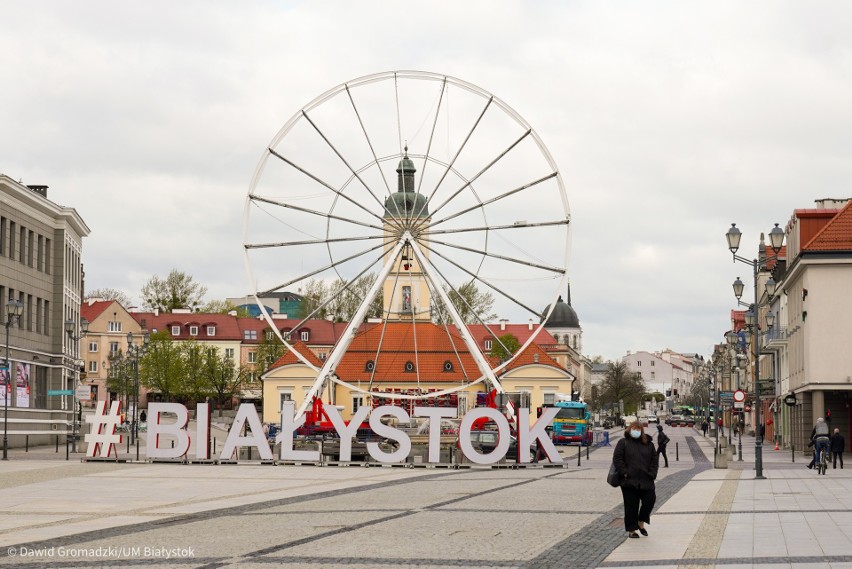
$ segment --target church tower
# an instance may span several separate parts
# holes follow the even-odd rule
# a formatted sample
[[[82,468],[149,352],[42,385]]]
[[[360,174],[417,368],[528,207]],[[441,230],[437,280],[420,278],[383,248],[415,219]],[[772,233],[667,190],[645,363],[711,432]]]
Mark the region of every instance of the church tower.
[[[405,152],[396,169],[398,182],[398,189],[385,200],[384,225],[384,251],[387,256],[404,232],[407,230],[419,240],[421,253],[428,258],[428,239],[416,237],[427,230],[431,220],[426,197],[415,191],[415,175],[416,169],[412,160],[408,157],[406,145]],[[431,297],[426,278],[410,247],[404,247],[400,256],[393,261],[393,266],[383,285],[383,317],[391,321],[431,321]]]

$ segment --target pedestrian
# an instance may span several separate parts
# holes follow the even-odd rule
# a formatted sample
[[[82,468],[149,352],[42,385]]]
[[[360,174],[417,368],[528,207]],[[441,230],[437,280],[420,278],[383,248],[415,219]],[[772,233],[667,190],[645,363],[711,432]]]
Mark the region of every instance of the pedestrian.
[[[701,424],[701,428],[703,433],[703,436],[706,437],[709,426],[707,419],[703,420]]]
[[[663,426],[659,424],[657,426],[658,433],[657,436],[657,445],[658,463],[660,454],[664,459],[665,468],[668,468],[668,461],[666,451],[667,445],[670,439],[663,431]]]
[[[146,411],[144,410],[142,410],[140,416],[140,422],[145,423],[146,423],[147,417]]]
[[[630,538],[638,538],[640,533],[645,536],[649,535],[644,525],[650,523],[650,514],[656,501],[655,488],[655,481],[658,471],[658,456],[651,437],[644,433],[643,424],[635,420],[626,428],[624,437],[617,443],[613,456],[613,463],[621,481],[620,487],[623,495],[625,528]]]
[[[830,440],[830,448],[833,458],[833,468],[837,468],[838,457],[840,462],[840,468],[843,469],[843,454],[845,447],[845,439],[840,433],[839,428],[835,428],[832,436]]]
[[[762,443],[764,439],[766,428],[765,424],[761,424],[759,431],[760,442]]]
[[[724,428],[723,421],[722,417],[719,417],[717,423],[718,428],[719,430],[719,434],[724,437]]]

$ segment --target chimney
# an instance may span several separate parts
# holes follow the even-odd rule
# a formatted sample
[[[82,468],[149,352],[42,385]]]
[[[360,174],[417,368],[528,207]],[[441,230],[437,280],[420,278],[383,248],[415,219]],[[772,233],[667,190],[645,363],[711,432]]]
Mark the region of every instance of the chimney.
[[[45,198],[47,198],[47,190],[49,186],[45,185],[26,185],[30,190],[36,193]]]
[[[533,320],[531,319],[529,319],[528,324],[528,328],[530,331],[533,330]]]
[[[505,331],[506,327],[507,319],[500,319],[500,329],[501,331]]]
[[[156,308],[156,306],[153,310],[154,316],[159,316],[159,308]]]

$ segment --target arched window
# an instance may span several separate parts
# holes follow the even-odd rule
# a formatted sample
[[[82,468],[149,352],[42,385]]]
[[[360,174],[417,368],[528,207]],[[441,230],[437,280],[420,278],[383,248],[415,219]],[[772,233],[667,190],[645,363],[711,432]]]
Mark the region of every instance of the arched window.
[[[413,372],[415,369],[414,363],[410,361],[407,361],[404,366],[405,372]]]
[[[365,371],[370,372],[374,371],[375,367],[375,362],[371,360],[370,360],[366,362],[365,367]]]
[[[454,368],[453,367],[453,363],[448,360],[444,362],[443,367],[443,371],[446,372],[452,372]]]

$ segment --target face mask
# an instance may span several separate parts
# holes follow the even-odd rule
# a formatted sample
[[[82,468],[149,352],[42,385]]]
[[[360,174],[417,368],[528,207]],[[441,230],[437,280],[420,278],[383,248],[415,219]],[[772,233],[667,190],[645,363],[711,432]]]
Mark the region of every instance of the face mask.
[[[635,439],[638,439],[641,435],[641,431],[637,430],[631,430],[630,433],[631,437]]]

